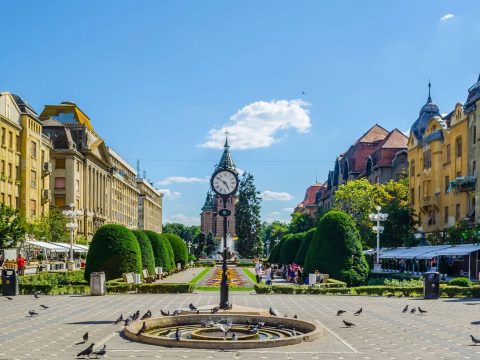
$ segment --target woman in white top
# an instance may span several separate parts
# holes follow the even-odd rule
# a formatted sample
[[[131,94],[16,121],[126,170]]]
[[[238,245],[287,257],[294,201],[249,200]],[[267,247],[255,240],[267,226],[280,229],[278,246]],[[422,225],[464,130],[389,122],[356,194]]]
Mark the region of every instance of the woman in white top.
[[[272,284],[271,271],[272,270],[270,264],[267,264],[266,271],[265,270],[265,275],[266,285],[270,285]]]

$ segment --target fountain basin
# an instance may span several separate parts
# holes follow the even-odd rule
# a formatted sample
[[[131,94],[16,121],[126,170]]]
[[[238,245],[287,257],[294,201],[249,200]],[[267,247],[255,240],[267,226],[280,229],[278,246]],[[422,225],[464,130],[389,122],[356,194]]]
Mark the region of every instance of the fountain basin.
[[[138,321],[127,326],[124,330],[124,335],[131,340],[160,346],[171,347],[226,350],[235,349],[250,349],[275,347],[298,344],[303,342],[315,340],[323,334],[323,328],[316,324],[298,319],[258,315],[225,313],[221,314],[192,314],[152,318],[145,321],[147,330],[142,334],[136,335],[142,326],[144,321]],[[228,333],[226,339],[221,330],[214,327],[202,327],[202,323],[211,321],[215,322],[228,319],[232,321],[231,329]],[[257,334],[250,334],[248,324],[257,322],[264,323]],[[178,342],[175,337],[176,328],[180,329],[181,338]],[[232,340],[232,332],[236,333],[237,341]]]

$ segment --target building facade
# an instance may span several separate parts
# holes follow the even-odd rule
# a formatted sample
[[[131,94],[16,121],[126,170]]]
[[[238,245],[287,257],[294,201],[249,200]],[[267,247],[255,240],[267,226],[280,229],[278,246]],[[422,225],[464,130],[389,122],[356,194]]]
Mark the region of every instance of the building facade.
[[[306,214],[312,217],[316,217],[319,208],[318,204],[320,196],[326,188],[326,184],[318,183],[320,182],[316,182],[306,189],[304,199],[295,207],[294,211],[302,214]]]
[[[440,231],[455,225],[459,220],[471,222],[475,207],[475,199],[474,186],[453,186],[457,184],[462,184],[464,179],[472,173],[469,167],[469,127],[468,120],[461,103],[457,103],[453,111],[443,118],[438,107],[432,100],[429,92],[427,103],[421,108],[419,116],[412,126],[408,146],[409,174],[409,201],[417,216],[421,227],[424,232]]]
[[[19,210],[28,222],[36,218],[48,214],[50,194],[49,189],[49,178],[51,171],[50,157],[51,143],[49,139],[42,134],[42,124],[39,120],[37,114],[29,104],[17,95],[6,92],[1,92],[0,97],[0,202]]]
[[[163,194],[153,187],[153,185],[145,179],[141,178],[137,178],[136,181],[139,193],[138,202],[138,228],[141,229],[154,231],[160,233],[162,232],[162,215],[163,217],[162,206]]]
[[[200,215],[201,219],[201,231],[206,234],[212,232],[216,238],[223,238],[223,219],[221,216],[217,216],[218,211],[224,207],[230,210],[231,214],[227,220],[227,232],[232,238],[236,238],[235,221],[235,206],[238,200],[236,195],[229,196],[224,204],[222,198],[209,190],[207,193],[206,199]],[[225,169],[233,171],[238,174],[229,149],[228,137],[225,142],[223,154],[218,164],[215,168],[215,172],[222,169]]]

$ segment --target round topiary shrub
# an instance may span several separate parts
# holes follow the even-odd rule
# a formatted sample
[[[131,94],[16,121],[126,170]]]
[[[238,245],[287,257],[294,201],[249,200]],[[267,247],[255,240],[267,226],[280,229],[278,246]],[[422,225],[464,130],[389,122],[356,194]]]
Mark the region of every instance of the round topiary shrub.
[[[173,250],[175,264],[180,263],[183,269],[184,268],[185,268],[188,262],[188,249],[186,243],[178,236],[174,234],[170,234],[167,233],[163,234],[168,240]]]
[[[296,255],[298,250],[305,235],[303,231],[302,233],[298,233],[286,235],[286,239],[284,245],[281,249],[280,260],[281,258],[281,263],[286,264],[290,264],[295,262]]]
[[[169,247],[171,247],[167,239],[162,239],[160,235],[155,232],[148,230],[142,230],[149,239],[151,243],[154,255],[155,261],[155,267],[162,267],[163,272],[171,272],[172,268],[169,252]]]
[[[337,279],[345,282],[349,285],[359,285],[364,283],[368,276],[369,268],[362,250],[360,236],[353,219],[350,215],[340,211],[328,211],[320,220],[317,225],[315,234],[312,241],[305,260],[304,271],[307,274],[319,270],[320,272],[329,274],[331,278]]]
[[[310,246],[312,240],[316,230],[317,229],[313,228],[304,233],[300,246],[298,249],[295,259],[295,263],[300,264],[298,265],[304,266],[306,256]]]
[[[459,277],[453,279],[448,282],[448,285],[455,286],[466,287],[470,287],[473,285],[471,280],[465,277]]]
[[[140,230],[132,230],[133,233],[137,239],[140,249],[141,253],[142,265],[142,269],[147,269],[150,275],[155,274],[155,259],[152,246],[150,241],[146,234]]]
[[[142,273],[142,264],[140,247],[134,234],[124,226],[112,224],[102,226],[98,229],[93,238],[88,251],[85,270],[85,279],[89,282],[91,273],[101,271],[105,272],[106,280],[116,279],[121,277],[123,273],[133,272],[138,273]]]

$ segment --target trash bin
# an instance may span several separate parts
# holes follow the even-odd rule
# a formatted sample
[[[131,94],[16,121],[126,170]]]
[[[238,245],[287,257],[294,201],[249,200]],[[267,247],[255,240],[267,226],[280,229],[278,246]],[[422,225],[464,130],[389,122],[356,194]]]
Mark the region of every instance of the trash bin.
[[[316,275],[315,273],[313,274],[309,274],[308,277],[308,284],[310,285],[314,285],[316,282]]]
[[[102,296],[106,294],[106,288],[105,273],[103,272],[94,272],[90,274],[90,285],[91,295],[98,296]]]
[[[440,274],[437,272],[428,272],[424,273],[424,299],[437,299],[439,298],[440,282]]]
[[[16,269],[3,269],[2,272],[2,296],[14,296],[19,295],[19,285],[18,276],[15,270]]]
[[[136,284],[137,285],[142,283],[142,281],[141,274],[135,273],[133,274],[134,284]]]

